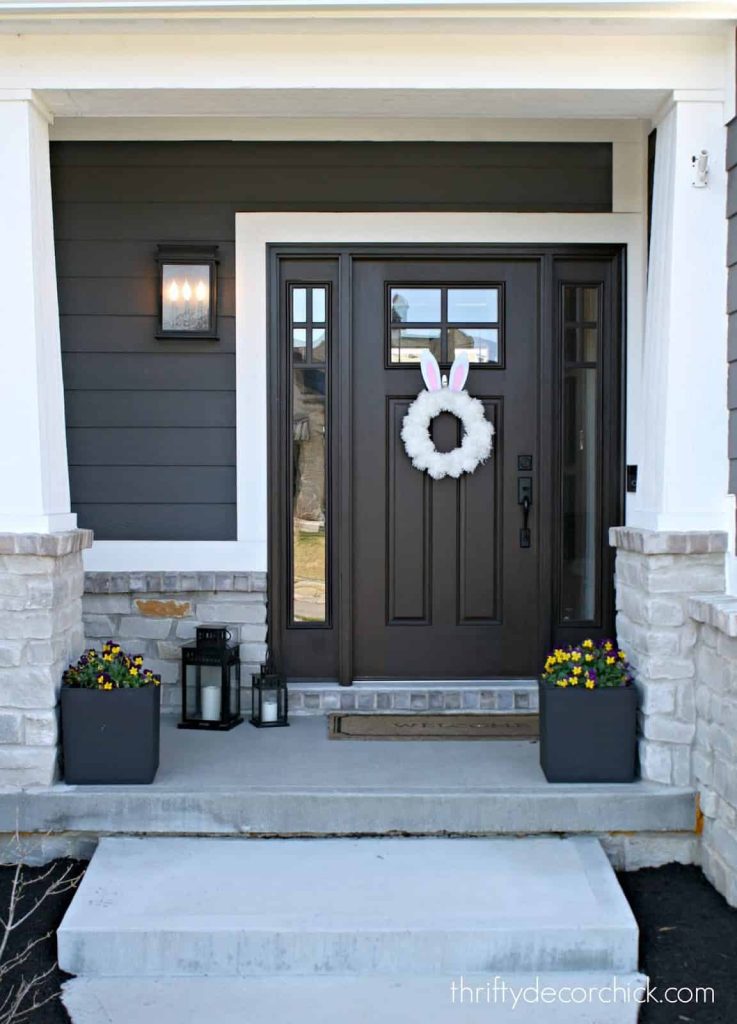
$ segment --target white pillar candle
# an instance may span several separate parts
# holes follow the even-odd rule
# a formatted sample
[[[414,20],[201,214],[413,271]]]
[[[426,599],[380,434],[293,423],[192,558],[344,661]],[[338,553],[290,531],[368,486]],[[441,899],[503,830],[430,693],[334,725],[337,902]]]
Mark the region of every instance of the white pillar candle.
[[[278,705],[276,698],[265,698],[262,700],[261,711],[261,717],[263,722],[276,722]]]
[[[202,687],[202,719],[208,721],[219,721],[221,713],[221,691],[220,686],[210,685]]]

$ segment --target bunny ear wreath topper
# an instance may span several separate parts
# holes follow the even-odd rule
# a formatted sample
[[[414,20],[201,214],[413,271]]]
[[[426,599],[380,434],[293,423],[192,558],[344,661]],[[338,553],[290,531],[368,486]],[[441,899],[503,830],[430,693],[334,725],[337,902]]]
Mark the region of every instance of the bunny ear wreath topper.
[[[406,451],[416,469],[427,472],[433,479],[439,480],[447,476],[457,478],[463,473],[471,473],[490,456],[494,427],[486,418],[482,403],[463,389],[469,372],[469,360],[467,352],[463,351],[457,356],[451,368],[448,383],[442,378],[437,361],[429,350],[423,350],[421,357],[421,371],[427,390],[421,391],[410,407],[403,421],[401,436]],[[435,417],[444,411],[455,415],[463,425],[464,435],[460,446],[448,452],[438,452],[430,435],[430,424]]]

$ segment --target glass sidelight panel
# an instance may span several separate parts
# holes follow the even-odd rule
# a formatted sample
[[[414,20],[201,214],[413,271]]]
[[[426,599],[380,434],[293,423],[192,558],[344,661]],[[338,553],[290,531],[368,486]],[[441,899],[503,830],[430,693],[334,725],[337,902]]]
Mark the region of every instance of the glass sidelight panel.
[[[594,622],[598,619],[599,537],[599,458],[600,440],[598,344],[600,315],[599,288],[567,285],[563,287],[562,303],[564,319],[563,332],[562,465],[562,532],[560,578],[561,585],[560,604],[562,622]]]
[[[324,624],[327,619],[327,535],[328,531],[327,476],[329,324],[329,291],[327,286],[290,288],[290,329],[292,336],[291,393],[290,399],[292,420],[291,457],[291,607],[291,624]]]

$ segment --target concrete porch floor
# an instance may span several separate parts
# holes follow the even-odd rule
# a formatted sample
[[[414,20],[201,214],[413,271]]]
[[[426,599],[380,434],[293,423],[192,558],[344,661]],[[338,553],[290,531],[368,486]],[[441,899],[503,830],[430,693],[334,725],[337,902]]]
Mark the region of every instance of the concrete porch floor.
[[[44,833],[47,845],[57,836],[93,840],[102,834],[200,834],[242,836],[410,835],[596,834],[677,834],[688,843],[694,835],[695,799],[693,790],[640,781],[630,785],[592,785],[548,784],[538,765],[538,742],[492,741],[458,742],[329,741],[326,717],[297,717],[287,729],[257,730],[246,723],[227,733],[178,730],[173,716],[162,718],[160,770],[150,786],[68,786],[63,783],[22,792],[0,791],[0,833]]]

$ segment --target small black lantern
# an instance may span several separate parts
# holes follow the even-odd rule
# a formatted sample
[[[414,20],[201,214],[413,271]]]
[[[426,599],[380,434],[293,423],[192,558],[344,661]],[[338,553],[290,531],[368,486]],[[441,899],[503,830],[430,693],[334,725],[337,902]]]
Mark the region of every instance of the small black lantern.
[[[252,714],[250,720],[251,724],[259,728],[288,726],[288,691],[285,677],[276,671],[271,654],[261,666],[260,672],[252,675]]]
[[[229,730],[243,721],[241,709],[239,644],[230,642],[230,634],[225,626],[213,625],[197,628],[195,641],[182,647],[182,717],[178,728]]]
[[[159,268],[158,307],[159,311],[157,337],[161,339],[217,339],[217,245],[207,245],[170,243],[157,245],[157,261]]]

